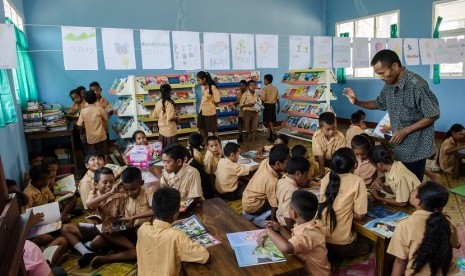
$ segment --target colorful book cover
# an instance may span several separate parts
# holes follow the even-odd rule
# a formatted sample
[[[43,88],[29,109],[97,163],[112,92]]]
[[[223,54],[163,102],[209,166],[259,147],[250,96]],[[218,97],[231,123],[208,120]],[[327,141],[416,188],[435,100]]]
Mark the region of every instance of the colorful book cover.
[[[384,218],[389,216],[395,214],[395,212],[387,209],[385,207],[378,205],[374,205],[370,203],[368,205],[368,211],[366,215],[372,218]]]
[[[217,239],[207,232],[206,228],[204,226],[200,221],[197,216],[194,215],[182,221],[182,223],[174,225],[173,228],[179,230],[183,232],[189,236],[193,242],[199,242],[203,247],[208,247],[223,243]]]
[[[259,245],[263,242],[258,240],[258,234],[264,230],[254,230],[252,231],[248,231],[233,233],[228,233],[226,234],[230,244],[233,249],[240,267],[244,267],[263,264],[285,262],[286,260],[283,254],[269,238],[266,238],[263,246]]]
[[[189,99],[189,96],[187,92],[185,91],[178,91],[177,93],[176,91],[177,98],[181,100],[181,99],[185,100]]]
[[[384,236],[388,238],[391,238],[393,234],[394,230],[397,225],[398,221],[408,216],[409,215],[403,212],[398,212],[394,214],[383,218],[377,218],[370,221],[363,226],[366,228],[372,231]]]

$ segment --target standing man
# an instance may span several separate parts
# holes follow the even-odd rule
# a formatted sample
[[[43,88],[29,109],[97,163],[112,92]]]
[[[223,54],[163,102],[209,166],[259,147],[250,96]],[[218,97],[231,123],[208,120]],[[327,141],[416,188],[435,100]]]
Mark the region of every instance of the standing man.
[[[430,157],[434,154],[434,123],[439,117],[440,113],[438,101],[436,97],[430,89],[426,81],[418,75],[410,71],[403,67],[399,58],[395,52],[391,50],[381,50],[372,59],[371,64],[375,73],[386,83],[376,100],[366,101],[359,101],[354,91],[350,88],[345,88],[344,93],[352,104],[372,110],[378,109],[388,111],[390,119],[393,135],[389,142],[395,145],[394,150],[395,158],[400,161],[422,181],[425,169],[426,159]]]
[[[263,116],[263,121],[265,125],[269,130],[269,136],[268,141],[273,142],[276,138],[276,133],[274,128],[274,124],[276,121],[276,112],[280,113],[279,96],[278,90],[276,86],[272,85],[273,77],[271,74],[266,74],[264,77],[264,82],[265,86],[262,91],[260,98],[264,105]],[[277,111],[276,108],[276,103],[277,105]]]

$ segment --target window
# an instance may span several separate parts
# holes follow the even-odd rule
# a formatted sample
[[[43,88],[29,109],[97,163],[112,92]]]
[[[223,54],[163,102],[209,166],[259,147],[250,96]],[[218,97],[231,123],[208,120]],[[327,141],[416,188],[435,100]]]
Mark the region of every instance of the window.
[[[5,17],[8,17],[20,30],[24,31],[24,28],[22,16],[18,13],[14,6],[7,0],[3,0],[4,5]]]
[[[443,18],[439,30],[439,38],[443,38],[447,40],[454,39],[463,39],[465,36],[465,0],[455,0],[453,1],[450,0],[446,1],[440,1],[433,4],[433,32],[438,15]],[[465,68],[462,61],[457,63],[440,64],[440,77],[465,78]]]
[[[390,26],[393,24],[397,24],[399,31],[399,10],[387,13],[379,14],[367,17],[355,19],[350,21],[336,23],[336,35],[339,37],[341,33],[349,33],[349,37],[389,38],[391,33]],[[372,68],[354,68],[350,67],[345,69],[348,77],[369,78],[375,77],[375,75]]]

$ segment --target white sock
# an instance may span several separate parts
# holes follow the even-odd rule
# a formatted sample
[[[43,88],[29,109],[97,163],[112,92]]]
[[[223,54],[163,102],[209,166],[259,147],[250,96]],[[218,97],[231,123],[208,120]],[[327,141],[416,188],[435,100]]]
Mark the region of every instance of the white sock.
[[[74,248],[82,255],[90,253],[94,253],[93,252],[89,250],[84,246],[82,242],[77,243],[74,247]]]

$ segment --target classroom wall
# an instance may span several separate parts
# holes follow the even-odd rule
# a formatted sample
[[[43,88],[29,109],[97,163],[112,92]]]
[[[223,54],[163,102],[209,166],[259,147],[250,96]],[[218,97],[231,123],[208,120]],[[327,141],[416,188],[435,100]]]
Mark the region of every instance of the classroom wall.
[[[65,71],[62,58],[61,29],[56,26],[34,26],[34,24],[49,25],[89,26],[142,29],[180,30],[185,31],[272,34],[279,35],[279,69],[260,69],[262,75],[270,73],[275,76],[275,83],[282,91],[284,87],[279,81],[288,68],[288,35],[323,35],[325,31],[325,1],[317,0],[293,0],[289,1],[273,0],[264,1],[230,0],[219,0],[215,1],[201,0],[194,1],[182,0],[165,0],[151,1],[135,0],[130,2],[121,0],[110,1],[102,0],[61,1],[49,0],[27,1],[23,2],[27,26],[27,34],[41,99],[47,102],[57,101],[70,105],[68,94],[71,89],[81,85],[87,86],[91,81],[99,81],[105,91],[111,84],[115,77],[123,77],[130,74],[141,75],[174,73],[170,70],[142,70],[140,52],[138,31],[134,31],[137,70],[120,70],[110,71],[104,69],[103,52],[99,50],[99,71]],[[102,49],[100,31],[97,29],[97,48]],[[116,98],[105,93],[112,103]],[[112,140],[117,137],[112,130]]]
[[[400,9],[400,16],[399,37],[404,38],[432,38],[432,23],[433,0],[411,0],[407,1],[399,0],[384,1],[350,0],[343,1],[337,0],[327,0],[326,27],[326,34],[330,36],[335,36],[335,24],[339,22]],[[440,104],[441,116],[435,124],[436,131],[447,131],[452,124],[457,122],[464,123],[462,113],[457,111],[462,110],[465,99],[465,94],[462,87],[465,85],[465,80],[449,79],[441,79],[441,84],[433,84],[429,77],[430,71],[430,66],[424,65],[417,66],[407,66],[408,69],[420,75],[427,80],[431,90],[436,94]],[[333,104],[338,117],[350,118],[351,114],[359,108],[349,105],[347,98],[341,96],[343,88],[347,86],[352,88],[357,92],[359,99],[364,100],[375,99],[381,90],[384,83],[378,79],[359,80],[353,79],[349,79],[345,85],[335,85],[333,88],[340,99]],[[367,111],[367,121],[372,121],[376,122],[380,120],[385,113],[381,111]]]
[[[3,128],[0,128],[0,155],[2,159],[3,167],[6,177],[6,178],[14,180],[22,186],[22,172],[27,169],[28,165],[27,154],[27,148],[26,148],[24,132],[22,125],[22,121],[21,110],[18,104],[16,102],[16,110],[18,117],[18,122],[10,124]],[[0,23],[4,23],[4,13],[3,0],[0,0]],[[10,83],[12,92],[14,93],[11,70],[7,73],[10,77]],[[13,5],[17,8],[18,12],[22,13],[22,5],[15,6],[17,1],[13,1]]]

